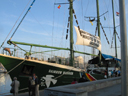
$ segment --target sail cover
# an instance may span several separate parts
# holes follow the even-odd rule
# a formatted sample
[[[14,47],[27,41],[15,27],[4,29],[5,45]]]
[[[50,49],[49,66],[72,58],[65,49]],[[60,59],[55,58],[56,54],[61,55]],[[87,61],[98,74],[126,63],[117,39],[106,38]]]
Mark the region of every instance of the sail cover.
[[[77,38],[76,45],[84,45],[96,48],[101,51],[101,42],[99,37],[91,34],[83,30],[79,29],[77,28],[79,27],[74,26],[77,34]]]

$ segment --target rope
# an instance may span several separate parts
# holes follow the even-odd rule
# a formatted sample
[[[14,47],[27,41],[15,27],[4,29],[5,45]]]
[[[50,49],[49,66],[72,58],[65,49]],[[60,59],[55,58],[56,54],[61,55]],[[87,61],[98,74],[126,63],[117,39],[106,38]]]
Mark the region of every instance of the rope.
[[[117,32],[116,33],[118,38],[121,43],[121,40]]]
[[[5,74],[0,77],[1,78],[7,74],[8,74],[20,65],[25,61],[25,59],[17,65]],[[11,92],[7,92],[7,93],[0,94],[1,95],[6,94]],[[26,89],[28,88],[23,88],[25,89],[18,90],[21,91]]]
[[[54,12],[55,12],[55,4],[53,9],[52,46],[53,46],[53,31],[54,31]],[[51,51],[51,55],[52,55],[52,51]],[[56,2],[56,0],[54,2]],[[53,50],[51,49],[51,50]]]
[[[70,17],[68,17],[68,19],[67,30],[66,39],[68,39],[68,33],[70,29],[69,30],[70,21]]]
[[[33,0],[33,1],[25,14],[16,28],[12,35],[10,39],[11,40],[18,28],[24,19],[27,14],[30,10],[32,6],[35,1],[36,0]]]
[[[30,12],[33,17],[37,22],[38,24],[39,22],[39,24],[43,30],[47,33],[48,33],[44,27],[43,26],[33,14],[31,11]]]
[[[61,77],[66,74],[62,74],[58,76],[53,79],[56,79]],[[28,87],[18,90],[20,91],[25,90],[29,88],[26,88]],[[0,94],[1,95],[6,94],[11,92],[7,92],[7,93]],[[68,71],[65,72],[69,72],[73,69],[75,68],[73,68]],[[51,80],[47,81],[48,82]],[[46,83],[45,81],[44,83]]]
[[[8,74],[20,65],[25,61],[25,59],[17,65],[5,74],[2,76],[0,78],[7,74]]]
[[[24,58],[24,60],[13,68],[8,72],[6,73],[9,73],[19,66],[20,65],[26,60]]]
[[[97,31],[98,33],[98,28],[96,24],[95,35],[96,36]],[[92,54],[95,54],[95,48],[92,48]],[[92,56],[92,58],[95,58],[95,56]]]
[[[23,61],[16,66],[8,72],[8,73],[15,69],[17,67],[25,61],[24,59]],[[53,79],[56,79],[61,77],[66,74],[62,74],[58,76]],[[21,91],[28,89],[27,87],[25,88],[18,90]],[[6,92],[8,93],[4,93],[0,94],[1,95],[6,94],[11,92]],[[73,69],[75,68],[73,68],[68,71],[65,72],[69,72]],[[2,77],[1,75],[0,79]],[[48,80],[47,82],[49,82]],[[44,83],[46,83],[45,81]]]
[[[110,0],[109,1],[107,5],[106,2],[105,2],[106,0],[103,0],[106,7],[106,9],[108,11],[108,14],[106,14],[106,18],[110,18],[109,12],[108,10],[110,6]],[[107,20],[107,22],[109,26],[109,32],[110,32],[110,34],[112,33],[110,29],[111,24],[110,24],[109,20]],[[111,35],[110,35],[111,36]],[[111,37],[110,37],[111,38]]]
[[[111,49],[112,47],[114,37],[114,33],[113,31],[112,43],[111,44]],[[121,40],[117,32],[116,33],[118,38],[121,43]]]
[[[62,35],[60,43],[60,47],[61,45],[63,48],[63,44],[62,46],[64,38],[65,26],[66,22],[65,18],[66,16],[65,15],[66,9],[66,5],[65,3],[64,9],[63,22],[63,28]],[[67,0],[65,0],[65,1],[66,1]]]
[[[82,20],[84,16],[83,13],[83,6],[84,2],[83,4],[82,0],[81,1],[81,5],[82,11]],[[85,50],[86,49],[84,45],[84,41],[83,43],[83,48],[85,53]],[[83,29],[84,29],[83,19],[82,21],[82,25]],[[85,63],[85,54],[84,55],[84,61]],[[86,64],[84,64],[84,65],[85,65]],[[84,67],[85,69],[85,66]]]
[[[30,0],[23,11],[22,12],[19,17],[15,23],[7,36],[2,44],[0,48],[1,50],[1,48],[4,44],[10,34],[14,28],[16,24],[25,10],[30,2],[32,0]]]
[[[106,38],[108,45],[109,43],[109,42],[105,32],[101,23],[100,22],[101,27]]]
[[[98,29],[96,25],[95,34],[96,37],[97,29]]]
[[[114,31],[113,34],[111,45],[111,49],[112,47],[114,36]]]
[[[78,29],[80,33],[81,36],[81,34],[79,25],[75,12],[73,8],[74,19],[75,18],[77,26],[78,24]]]
[[[66,74],[62,74],[58,76],[53,79],[56,79],[61,77]],[[21,91],[28,89],[27,87],[25,88],[18,90]],[[3,95],[11,92],[6,92],[8,93],[4,93],[0,94],[1,95]],[[73,69],[75,68],[73,68],[68,71],[65,72],[69,72]],[[48,80],[47,82],[49,82]],[[46,83],[45,81],[44,83]],[[22,63],[22,62],[21,61],[21,63]]]

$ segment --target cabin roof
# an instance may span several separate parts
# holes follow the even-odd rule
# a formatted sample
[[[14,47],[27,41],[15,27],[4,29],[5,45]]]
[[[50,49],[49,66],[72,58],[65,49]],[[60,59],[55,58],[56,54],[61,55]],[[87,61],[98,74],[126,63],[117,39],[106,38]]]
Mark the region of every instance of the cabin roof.
[[[106,59],[114,59],[121,62],[121,59],[116,58],[110,55],[102,54],[103,58]]]
[[[101,61],[112,60],[116,60],[120,62],[121,62],[121,59],[116,58],[110,55],[105,54],[101,54],[102,56]],[[98,56],[88,61],[89,64],[95,64],[99,63],[99,57]]]

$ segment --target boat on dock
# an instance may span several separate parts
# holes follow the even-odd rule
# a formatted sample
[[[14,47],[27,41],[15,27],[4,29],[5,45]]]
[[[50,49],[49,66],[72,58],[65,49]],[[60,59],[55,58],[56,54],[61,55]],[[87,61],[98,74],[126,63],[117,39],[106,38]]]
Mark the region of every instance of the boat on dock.
[[[35,0],[33,0],[33,1],[23,17],[17,26],[13,33],[11,37],[7,42],[9,45],[14,47],[15,48],[9,47],[3,47],[4,42],[2,43],[1,48],[3,48],[2,51],[2,53],[0,55],[0,62],[6,69],[8,74],[10,75],[11,79],[13,79],[13,77],[17,77],[20,82],[20,92],[24,92],[27,91],[28,83],[28,78],[34,73],[37,75],[41,82],[40,87],[40,89],[56,86],[71,84],[72,80],[75,78],[78,80],[83,75],[90,81],[98,80],[100,79],[104,79],[104,74],[94,73],[95,72],[92,73],[88,72],[86,67],[79,68],[81,67],[75,65],[80,62],[75,61],[75,58],[74,53],[76,53],[94,56],[100,56],[98,55],[78,51],[73,48],[74,44],[73,37],[73,15],[74,17],[78,26],[74,26],[75,29],[77,34],[77,44],[80,45],[84,45],[89,46],[95,48],[99,50],[99,54],[101,55],[101,45],[100,36],[93,35],[81,29],[78,23],[78,21],[76,17],[75,11],[73,8],[73,2],[76,2],[73,0],[68,0],[68,1],[69,7],[68,6],[69,12],[68,24],[67,28],[66,39],[68,38],[68,31],[70,34],[70,47],[67,48],[50,46],[37,44],[21,42],[13,41],[12,40],[13,37],[17,31],[17,30],[28,13],[31,9],[35,2]],[[45,55],[44,53],[46,52],[61,51],[59,50],[64,50],[64,52],[69,51],[69,57],[65,58],[60,57],[56,56],[46,56],[46,58],[42,57]],[[33,49],[37,47],[40,48],[45,48],[43,49],[49,48],[50,50],[41,51],[41,50],[36,51]],[[97,64],[99,64],[99,58],[97,63],[96,61]],[[54,5],[60,5],[60,3],[56,4]],[[26,46],[27,46],[27,48],[23,47]],[[40,59],[40,55],[42,56]],[[30,50],[27,49],[29,48]],[[33,55],[36,54],[38,55]],[[86,45],[85,43],[86,41]]]

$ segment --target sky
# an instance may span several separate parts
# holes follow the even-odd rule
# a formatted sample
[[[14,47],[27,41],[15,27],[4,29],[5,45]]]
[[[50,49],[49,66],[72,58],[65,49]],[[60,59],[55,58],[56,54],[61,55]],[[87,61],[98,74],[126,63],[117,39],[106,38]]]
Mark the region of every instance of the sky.
[[[69,13],[69,4],[61,4],[61,5],[60,9],[56,8],[59,6],[54,4],[57,3],[68,3],[68,0],[35,0],[35,2],[30,10],[17,30],[12,39],[12,41],[24,42],[29,43],[44,45],[61,47],[65,48],[69,48],[69,32],[68,34],[68,38],[66,41],[66,33],[68,21]],[[28,9],[33,0],[1,0],[0,7],[0,45],[2,44],[9,33],[12,29],[12,31],[5,42],[3,46],[4,47],[13,47],[11,44],[11,46],[7,44],[7,40],[9,40],[13,33],[16,28]],[[106,12],[107,12],[105,15],[101,16],[100,21],[101,22],[103,27],[111,27],[109,28],[104,28],[105,32],[110,43],[110,44],[107,43],[106,38],[104,35],[103,30],[100,28],[102,50],[101,52],[105,54],[115,56],[114,40],[111,48],[112,37],[113,35],[113,24],[112,5],[111,0],[99,0],[99,11],[100,15]],[[96,22],[93,22],[93,27],[91,24],[86,17],[85,19],[84,16],[90,16],[95,17],[97,16],[96,5],[96,0],[74,0],[73,7],[75,11],[76,16],[79,23],[80,28],[94,35],[95,33],[96,26]],[[120,27],[119,16],[116,16],[116,12],[119,12],[119,2],[118,0],[114,0],[114,8],[115,20],[116,30],[120,38]],[[74,50],[82,51],[83,52],[92,53],[92,48],[87,46],[75,45],[76,39],[77,38],[76,33],[74,28],[73,27],[73,31],[74,37],[73,35],[74,41]],[[58,51],[52,52],[51,53],[55,55],[59,55],[64,57],[68,57],[69,55],[69,51]],[[118,58],[121,58],[120,50],[120,42],[118,38],[119,37],[116,37],[117,41],[117,50]],[[92,57],[87,55],[77,54],[75,52],[75,56],[83,56],[86,60],[84,61],[88,61]],[[126,0],[125,1],[125,8],[126,16],[127,18],[128,14],[128,1]],[[39,51],[39,50],[43,51],[50,50],[52,49],[41,48],[37,48],[33,47],[33,50]],[[78,26],[77,25],[74,17],[73,24],[74,26]],[[31,47],[24,47],[20,45],[18,46],[20,46],[27,50],[31,49],[29,48]],[[98,50],[96,48],[96,53],[94,54],[98,54]],[[16,21],[18,21],[17,22],[14,28],[13,27]],[[126,19],[126,24],[128,20]],[[127,30],[128,28],[128,23],[127,25]]]

